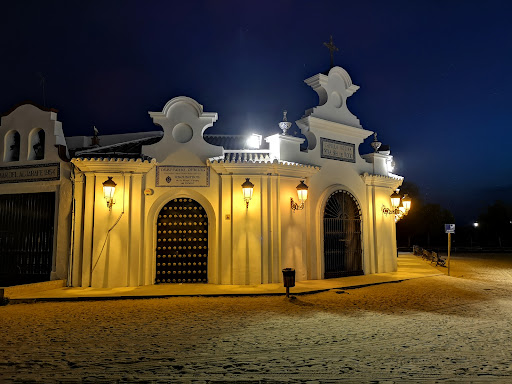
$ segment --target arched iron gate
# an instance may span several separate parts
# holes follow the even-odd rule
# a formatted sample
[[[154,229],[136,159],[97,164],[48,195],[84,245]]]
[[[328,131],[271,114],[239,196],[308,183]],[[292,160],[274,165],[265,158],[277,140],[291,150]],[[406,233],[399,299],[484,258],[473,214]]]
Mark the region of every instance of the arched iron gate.
[[[179,198],[169,201],[160,211],[157,222],[156,276],[155,283],[207,283],[208,244],[208,217],[203,207],[193,199],[183,198]]]
[[[55,192],[46,192],[44,193],[22,194],[8,194],[0,195],[0,286],[6,286],[39,282],[49,281],[53,262],[53,251],[55,208]]]
[[[337,277],[363,274],[362,265],[361,211],[353,195],[346,191],[340,190],[331,194],[327,202],[324,213],[324,250],[325,278],[333,278]]]

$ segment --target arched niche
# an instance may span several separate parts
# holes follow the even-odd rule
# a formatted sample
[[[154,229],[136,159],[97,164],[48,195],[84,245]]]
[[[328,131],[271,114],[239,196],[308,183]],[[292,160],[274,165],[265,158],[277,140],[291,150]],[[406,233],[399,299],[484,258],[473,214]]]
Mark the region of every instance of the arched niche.
[[[19,161],[20,153],[20,133],[14,130],[10,130],[5,136],[4,145],[5,145],[4,150],[4,161],[6,162]]]
[[[32,130],[29,136],[29,145],[28,147],[29,151],[28,160],[43,160],[45,155],[45,132],[42,128],[37,128]]]

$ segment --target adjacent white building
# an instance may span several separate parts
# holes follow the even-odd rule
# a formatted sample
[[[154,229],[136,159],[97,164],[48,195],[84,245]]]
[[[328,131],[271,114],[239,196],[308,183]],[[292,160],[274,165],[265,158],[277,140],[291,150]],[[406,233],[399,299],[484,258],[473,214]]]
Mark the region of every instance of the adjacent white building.
[[[61,123],[57,119],[57,111],[26,102],[18,105],[1,116],[0,129],[0,285],[7,285],[66,278],[68,272],[69,262],[72,196],[71,167]]]
[[[357,118],[348,110],[346,101],[358,88],[344,69],[334,66],[327,75],[319,74],[304,81],[319,94],[319,105],[307,111],[296,123],[307,140],[287,134],[290,124],[284,119],[279,125],[283,131],[262,139],[255,136],[249,145],[236,136],[208,135],[207,129],[217,121],[218,114],[204,111],[201,104],[187,97],[172,98],[161,111],[148,113],[161,131],[111,136],[63,138],[61,127],[54,112],[43,111],[31,105],[24,105],[3,117],[0,129],[3,150],[0,171],[2,175],[15,165],[30,166],[58,163],[61,170],[59,180],[0,180],[0,195],[54,191],[57,205],[51,278],[67,278],[69,286],[90,287],[121,287],[168,283],[259,284],[281,282],[283,268],[295,268],[297,280],[315,279],[396,271],[395,215],[389,213],[391,193],[402,183],[403,178],[392,173],[390,151],[378,151],[360,156],[359,145],[373,133],[362,128]],[[35,161],[30,153],[35,129],[44,128],[47,139],[45,157]],[[20,160],[12,160],[12,131],[21,132]],[[112,200],[105,198],[104,185],[115,184]],[[65,154],[67,148],[72,158],[70,163],[57,158],[58,151]],[[243,186],[252,185],[252,196],[244,199]],[[307,200],[301,202],[298,188],[302,190],[307,186]],[[55,124],[43,125],[45,119]]]

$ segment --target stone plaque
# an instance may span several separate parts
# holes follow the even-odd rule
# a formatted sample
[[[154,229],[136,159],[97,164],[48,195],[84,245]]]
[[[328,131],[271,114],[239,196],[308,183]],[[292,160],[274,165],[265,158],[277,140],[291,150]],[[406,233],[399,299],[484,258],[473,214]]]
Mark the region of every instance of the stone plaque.
[[[209,187],[210,181],[210,168],[206,166],[156,166],[156,187]]]
[[[41,164],[21,166],[0,167],[0,184],[9,183],[31,182],[60,180],[60,163],[52,163],[50,164]]]
[[[321,157],[324,158],[355,163],[355,144],[343,142],[325,138],[321,138]]]

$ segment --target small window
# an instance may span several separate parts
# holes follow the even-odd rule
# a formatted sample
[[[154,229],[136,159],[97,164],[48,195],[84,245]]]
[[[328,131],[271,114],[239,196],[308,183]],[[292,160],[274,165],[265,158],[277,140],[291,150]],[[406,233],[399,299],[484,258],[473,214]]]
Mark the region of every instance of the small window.
[[[20,153],[20,134],[16,131],[11,131],[6,134],[5,138],[4,159],[5,162],[19,161]]]
[[[29,139],[29,155],[28,160],[40,160],[44,159],[45,141],[45,134],[44,130],[40,129],[36,129],[31,132]]]

